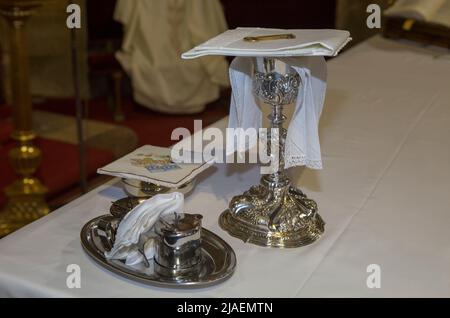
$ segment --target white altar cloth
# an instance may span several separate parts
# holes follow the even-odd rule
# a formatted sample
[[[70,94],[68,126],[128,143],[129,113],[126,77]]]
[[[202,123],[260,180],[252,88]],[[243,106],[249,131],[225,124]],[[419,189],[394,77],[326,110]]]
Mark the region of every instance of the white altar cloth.
[[[223,237],[235,250],[238,262],[235,274],[227,281],[217,286],[195,290],[181,290],[152,287],[126,280],[100,267],[83,252],[79,238],[80,228],[89,220],[108,211],[110,202],[125,195],[114,181],[106,184],[0,241],[0,296],[169,297],[273,297],[345,296],[366,297],[450,296],[450,56],[448,51],[402,44],[379,38],[372,38],[329,62],[329,85],[320,129],[324,171],[304,170],[298,182],[304,191],[319,203],[319,212],[327,223],[324,236],[311,246],[295,249],[268,249],[246,244],[230,236],[218,227],[218,217],[232,197],[258,182],[259,169],[250,166],[220,165],[205,172],[194,192],[186,198],[186,211],[204,214],[204,226]],[[81,267],[81,289],[70,289],[66,286],[67,268],[72,263]],[[366,284],[367,268],[372,263],[381,267],[381,289],[369,289]]]

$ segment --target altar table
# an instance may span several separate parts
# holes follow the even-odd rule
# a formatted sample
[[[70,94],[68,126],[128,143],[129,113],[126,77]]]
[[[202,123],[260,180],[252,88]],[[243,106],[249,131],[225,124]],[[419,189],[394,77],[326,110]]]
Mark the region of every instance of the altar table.
[[[218,217],[233,196],[259,182],[259,170],[257,166],[237,165],[217,165],[202,174],[194,192],[186,198],[186,212],[204,214],[204,227],[221,236],[234,248],[237,256],[237,268],[233,276],[222,284],[204,289],[182,290],[153,287],[131,281],[109,272],[96,264],[81,248],[79,236],[82,226],[92,218],[107,213],[112,201],[124,196],[118,179],[107,183],[43,218],[0,240],[0,296],[53,297],[349,297],[381,297],[450,296],[450,51],[393,41],[375,37],[351,49],[329,62],[328,90],[320,130],[324,169],[320,171],[306,170],[292,172],[298,177],[298,185],[319,204],[319,212],[327,224],[323,238],[310,246],[293,249],[270,249],[247,244],[230,236],[218,227]],[[69,289],[66,284],[67,266],[75,263],[81,268],[81,288]],[[380,288],[367,283],[374,267],[379,269]]]

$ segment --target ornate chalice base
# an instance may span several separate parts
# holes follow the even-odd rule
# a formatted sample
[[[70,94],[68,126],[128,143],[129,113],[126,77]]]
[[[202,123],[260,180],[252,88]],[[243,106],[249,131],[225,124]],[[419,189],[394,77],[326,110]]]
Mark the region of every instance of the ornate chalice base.
[[[268,104],[272,105],[272,112],[269,118],[271,122],[271,127],[278,131],[277,136],[267,139],[267,149],[272,159],[279,161],[279,167],[277,171],[262,177],[259,185],[252,187],[241,195],[234,197],[229,204],[229,209],[222,213],[219,220],[220,226],[231,235],[256,245],[272,247],[297,247],[309,244],[317,240],[324,231],[324,222],[317,212],[317,204],[296,187],[291,186],[291,183],[284,170],[284,157],[286,130],[282,126],[286,118],[283,114],[283,106],[293,103],[297,98],[300,81],[299,75],[287,65],[272,58],[257,58],[254,62],[255,68],[253,89],[255,95]],[[279,152],[279,158],[273,155]]]
[[[260,185],[252,187],[241,195],[234,197],[230,203],[229,209],[221,214],[219,221],[221,227],[233,236],[256,245],[275,247],[298,247],[310,244],[319,238],[324,231],[324,222],[317,212],[317,205],[315,201],[308,199],[302,191],[289,185],[276,188],[269,178],[263,177]]]

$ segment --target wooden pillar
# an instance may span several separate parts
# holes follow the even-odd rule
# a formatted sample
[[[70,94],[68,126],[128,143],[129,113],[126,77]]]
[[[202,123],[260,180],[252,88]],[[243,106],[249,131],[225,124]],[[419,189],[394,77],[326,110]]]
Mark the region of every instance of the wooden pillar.
[[[46,188],[37,178],[33,177],[41,161],[41,151],[32,143],[36,136],[32,128],[32,109],[29,72],[29,63],[26,30],[27,19],[32,15],[34,10],[46,2],[48,0],[0,0],[0,15],[7,21],[11,62],[11,79],[12,101],[14,131],[11,136],[17,143],[16,147],[11,150],[9,154],[11,165],[19,177],[16,181],[5,189],[8,200],[6,210],[0,213],[0,237],[4,236],[25,225],[47,214],[49,209],[45,201]]]

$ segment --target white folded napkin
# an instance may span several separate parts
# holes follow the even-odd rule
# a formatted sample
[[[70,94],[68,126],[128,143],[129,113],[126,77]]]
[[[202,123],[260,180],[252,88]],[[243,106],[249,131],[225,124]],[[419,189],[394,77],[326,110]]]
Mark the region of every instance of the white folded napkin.
[[[168,194],[159,194],[141,203],[128,213],[121,221],[117,230],[113,247],[109,252],[105,252],[106,259],[125,259],[127,265],[136,265],[144,260],[138,249],[138,245],[140,235],[144,235],[151,231],[160,216],[171,213],[183,213],[184,197],[181,193],[176,192]],[[144,248],[147,259],[151,259],[154,254],[154,248],[153,239],[149,238]]]
[[[294,68],[301,78],[300,86],[293,116],[288,128],[285,146],[285,168],[304,165],[313,169],[322,169],[322,164],[318,130],[319,119],[322,112],[326,89],[326,78],[327,74],[326,63],[323,57],[280,58],[280,60]],[[245,130],[251,127],[258,129],[262,126],[262,114],[252,90],[252,79],[253,67],[252,58],[236,57],[230,65],[230,76],[232,88],[232,94],[229,121],[229,128],[241,128]],[[257,145],[255,140],[245,145],[246,139],[239,136],[239,129],[237,135],[235,141],[241,144],[234,145],[234,149],[249,149]]]
[[[275,57],[298,56],[335,56],[351,40],[349,31],[329,29],[320,29],[304,30],[306,29],[293,30],[257,28],[238,28],[233,30],[229,30],[182,54],[182,58],[189,59],[207,55],[251,56],[270,56]],[[250,37],[277,34],[284,34],[291,33],[295,35],[295,39],[284,39],[265,41],[252,42],[244,41],[244,37],[252,36]]]

